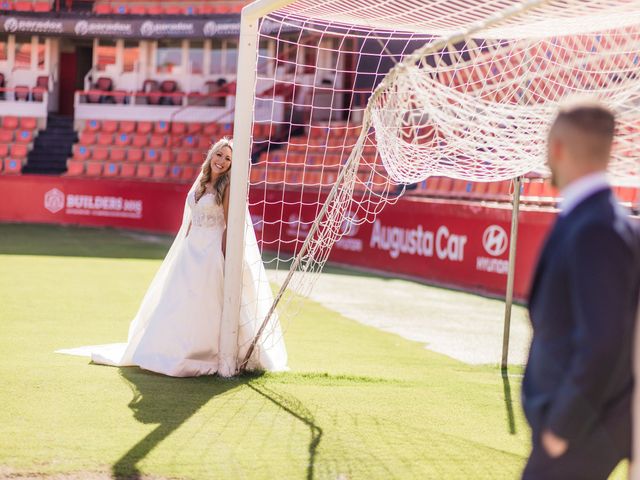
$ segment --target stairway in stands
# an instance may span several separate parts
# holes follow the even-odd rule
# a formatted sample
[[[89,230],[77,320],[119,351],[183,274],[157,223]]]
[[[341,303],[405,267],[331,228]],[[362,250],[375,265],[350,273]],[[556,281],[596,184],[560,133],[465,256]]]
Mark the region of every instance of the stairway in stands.
[[[77,140],[77,135],[73,128],[73,117],[50,114],[47,120],[47,126],[45,130],[41,131],[35,139],[33,149],[29,152],[27,164],[23,167],[22,174],[40,174],[59,175],[67,170],[66,161],[71,156],[72,146]]]

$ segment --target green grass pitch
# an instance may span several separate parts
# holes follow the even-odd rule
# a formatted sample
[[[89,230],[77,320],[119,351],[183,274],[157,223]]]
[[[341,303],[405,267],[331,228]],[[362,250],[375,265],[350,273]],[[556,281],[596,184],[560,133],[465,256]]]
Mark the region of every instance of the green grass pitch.
[[[91,365],[87,359],[52,353],[57,349],[125,340],[129,323],[169,243],[154,243],[114,230],[0,224],[0,478],[82,478],[295,479],[513,479],[519,476],[529,447],[528,430],[519,405],[520,371],[514,370],[506,381],[495,366],[473,367],[427,350],[422,345],[361,325],[312,302],[304,301],[300,315],[288,324],[286,332],[291,372],[225,380],[215,377],[173,379],[135,369]],[[615,478],[625,477],[626,466],[619,468]]]

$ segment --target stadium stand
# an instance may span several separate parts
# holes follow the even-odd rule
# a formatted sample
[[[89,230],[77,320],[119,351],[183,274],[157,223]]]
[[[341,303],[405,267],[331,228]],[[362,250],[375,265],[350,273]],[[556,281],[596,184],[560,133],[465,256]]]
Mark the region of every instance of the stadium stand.
[[[28,153],[32,148],[34,140],[38,133],[38,126],[36,118],[28,117],[5,116],[0,119],[0,162],[3,166],[2,173],[7,174],[20,174],[22,167],[26,162]]]
[[[218,138],[218,132],[225,131],[232,132],[232,124],[206,124],[195,122],[182,122],[112,121],[88,120],[80,129],[78,141],[73,147],[73,155],[67,162],[68,176],[92,176],[142,178],[158,181],[193,181],[210,145]],[[259,133],[265,131],[260,128]]]

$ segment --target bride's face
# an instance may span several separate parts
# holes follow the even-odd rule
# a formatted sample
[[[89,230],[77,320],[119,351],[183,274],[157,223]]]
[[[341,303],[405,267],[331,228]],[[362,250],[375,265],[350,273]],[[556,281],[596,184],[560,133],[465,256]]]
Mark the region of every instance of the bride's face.
[[[232,151],[230,147],[224,146],[219,150],[215,153],[211,161],[211,168],[213,173],[220,175],[228,171],[231,167]]]

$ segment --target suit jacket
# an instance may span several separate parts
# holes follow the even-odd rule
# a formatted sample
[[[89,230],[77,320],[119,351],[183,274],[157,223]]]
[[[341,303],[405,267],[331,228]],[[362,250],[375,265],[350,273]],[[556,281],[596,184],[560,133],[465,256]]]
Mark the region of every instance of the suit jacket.
[[[533,337],[522,389],[524,410],[536,439],[542,429],[549,428],[558,435],[573,442],[606,422],[609,416],[628,415],[628,421],[614,423],[628,426],[629,432],[621,432],[628,438],[631,430],[630,401],[633,388],[632,359],[634,330],[640,282],[640,242],[638,233],[628,216],[617,204],[610,188],[592,194],[566,215],[558,218],[542,250],[530,293],[529,312],[533,327]]]

